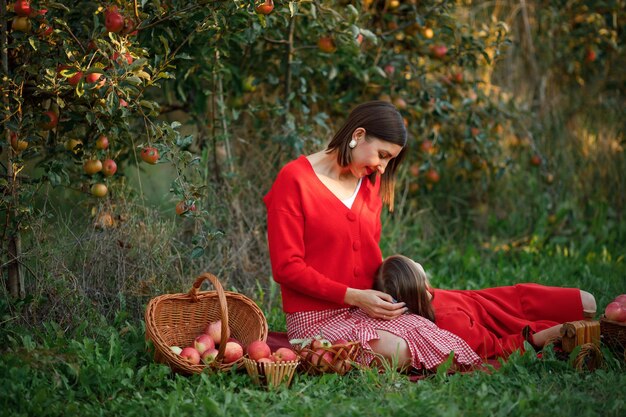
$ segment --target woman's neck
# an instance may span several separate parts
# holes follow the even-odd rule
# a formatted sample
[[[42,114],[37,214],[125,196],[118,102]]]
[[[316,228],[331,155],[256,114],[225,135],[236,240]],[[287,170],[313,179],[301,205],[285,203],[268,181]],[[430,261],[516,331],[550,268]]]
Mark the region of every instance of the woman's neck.
[[[327,153],[326,151],[321,151],[307,156],[314,170],[318,175],[322,175],[331,179],[341,182],[354,182],[359,180],[352,173],[348,167],[341,167],[337,162],[337,156],[336,152]]]

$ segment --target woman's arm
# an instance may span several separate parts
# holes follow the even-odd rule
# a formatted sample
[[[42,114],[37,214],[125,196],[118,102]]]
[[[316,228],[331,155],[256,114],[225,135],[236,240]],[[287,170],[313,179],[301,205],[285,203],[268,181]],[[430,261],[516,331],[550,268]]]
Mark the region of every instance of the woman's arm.
[[[369,316],[373,318],[391,320],[405,313],[407,309],[404,302],[399,303],[395,303],[392,297],[386,293],[374,290],[361,290],[348,287],[344,300],[346,304],[358,307],[364,311]]]

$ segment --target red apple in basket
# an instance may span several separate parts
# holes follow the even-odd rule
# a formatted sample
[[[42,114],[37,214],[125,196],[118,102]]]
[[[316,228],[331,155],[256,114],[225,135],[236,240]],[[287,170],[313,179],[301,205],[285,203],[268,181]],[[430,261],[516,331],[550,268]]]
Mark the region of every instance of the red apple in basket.
[[[205,353],[202,353],[201,358],[202,362],[208,365],[209,364],[215,361],[215,357],[216,358],[218,354],[218,350],[215,348],[208,348],[208,349],[203,352]]]
[[[345,339],[337,339],[332,343],[332,347],[338,352],[339,352],[339,357],[343,359],[347,358],[348,356],[349,351],[351,342]]]
[[[215,343],[212,337],[207,334],[202,334],[195,338],[194,342],[194,346],[198,352],[202,355],[206,350],[211,348],[215,348]]]
[[[310,354],[309,358],[310,362],[316,366],[318,366],[321,371],[324,372],[330,367],[332,360],[333,362],[333,357],[331,353],[321,347]]]
[[[259,359],[255,362],[260,363],[274,363],[274,360],[270,357],[268,358],[264,357]]]
[[[268,344],[264,341],[260,340],[255,340],[248,345],[247,349],[247,353],[250,359],[257,361],[263,358],[269,358],[272,353],[270,348]]]
[[[614,321],[622,322],[626,322],[626,308],[619,303],[614,301],[608,304],[605,309],[605,315],[607,319]]]
[[[232,341],[227,341],[224,352],[224,363],[230,363],[234,362],[243,357],[243,350],[242,346],[238,342]]]
[[[200,363],[200,355],[198,351],[193,347],[187,347],[181,350],[180,356],[185,359],[191,364],[195,365]]]
[[[279,347],[272,355],[273,360],[278,363],[282,362],[286,362],[293,361],[297,360],[297,355],[292,349],[285,347]]]
[[[613,301],[618,303],[625,307],[626,307],[626,294],[622,294],[618,296],[617,296]]]
[[[314,339],[311,343],[311,349],[314,350],[322,348],[330,348],[333,344],[328,340],[324,338],[319,338],[321,339]]]
[[[181,348],[178,346],[171,346],[170,349],[174,354],[178,355],[182,352],[182,348]]]
[[[218,320],[209,324],[208,324],[204,331],[204,333],[212,337],[212,338],[217,346],[221,341],[221,332],[222,324],[221,320]],[[227,330],[226,338],[230,337],[230,329]]]

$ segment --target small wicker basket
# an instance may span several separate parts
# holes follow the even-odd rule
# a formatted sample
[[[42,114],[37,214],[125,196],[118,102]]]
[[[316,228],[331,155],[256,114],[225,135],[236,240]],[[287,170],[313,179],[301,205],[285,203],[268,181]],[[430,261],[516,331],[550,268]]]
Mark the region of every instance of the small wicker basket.
[[[246,369],[255,384],[269,388],[276,388],[282,385],[289,387],[300,361],[299,359],[292,361],[276,363],[264,362],[260,363],[254,360],[244,357],[243,361]]]
[[[609,320],[603,315],[600,320],[601,333],[602,337],[602,341],[608,346],[616,348],[626,348],[626,323]],[[626,358],[626,352],[625,354],[625,360]]]
[[[302,357],[301,367],[304,372],[314,375],[329,373],[335,373],[343,375],[352,369],[356,363],[356,360],[362,352],[362,348],[360,342],[350,342],[343,345],[312,349],[308,347],[298,348],[297,352]]]
[[[268,332],[267,321],[262,311],[250,298],[236,292],[224,291],[217,277],[209,273],[203,273],[197,277],[188,293],[167,294],[155,297],[149,302],[145,312],[146,338],[153,342],[155,349],[154,355],[155,361],[168,364],[174,372],[185,374],[200,373],[206,369],[213,371],[228,371],[234,366],[243,366],[243,358],[231,363],[223,363],[224,352],[226,343],[221,343],[215,361],[208,366],[203,364],[193,365],[170,350],[171,345],[183,347],[192,345],[195,338],[202,333],[207,324],[218,320],[222,322],[221,336],[223,340],[227,340],[227,332],[230,328],[231,335],[245,346],[255,340],[266,340]],[[214,287],[214,291],[198,291],[204,280],[210,281]]]

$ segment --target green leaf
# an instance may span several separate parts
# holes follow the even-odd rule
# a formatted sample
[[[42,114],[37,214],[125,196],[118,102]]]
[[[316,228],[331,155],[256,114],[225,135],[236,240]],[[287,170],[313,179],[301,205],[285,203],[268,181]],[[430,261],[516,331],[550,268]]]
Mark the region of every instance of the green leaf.
[[[191,259],[196,259],[202,257],[204,254],[204,248],[198,246],[194,248],[191,253]]]

